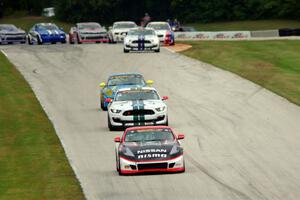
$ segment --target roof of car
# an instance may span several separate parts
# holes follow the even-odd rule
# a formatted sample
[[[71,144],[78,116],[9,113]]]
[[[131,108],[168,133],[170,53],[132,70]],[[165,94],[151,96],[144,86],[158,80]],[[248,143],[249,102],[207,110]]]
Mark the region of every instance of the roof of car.
[[[115,74],[111,74],[109,77],[115,76],[119,76],[130,75],[137,75],[144,76],[142,74],[138,73],[113,73]]]
[[[95,22],[81,22],[77,23],[77,25],[88,24],[96,24],[101,25],[99,23]]]
[[[50,25],[56,25],[53,23],[38,23],[35,25],[43,25],[41,26]]]
[[[168,22],[162,21],[156,21],[154,22],[149,22],[148,25],[151,24],[168,24]]]
[[[135,25],[135,22],[133,21],[118,21],[113,23],[115,24],[128,23],[134,23]]]

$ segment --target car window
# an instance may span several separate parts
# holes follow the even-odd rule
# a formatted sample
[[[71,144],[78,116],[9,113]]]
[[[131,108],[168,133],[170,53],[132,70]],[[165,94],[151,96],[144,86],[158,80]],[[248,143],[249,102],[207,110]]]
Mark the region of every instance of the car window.
[[[37,25],[37,29],[40,30],[56,30],[59,28],[55,25],[51,24],[47,25]]]
[[[174,136],[171,130],[169,129],[142,129],[140,130],[135,130],[127,132],[125,138],[125,142],[138,142],[157,141],[174,141]]]
[[[155,32],[152,30],[132,30],[130,31],[129,31],[128,35],[145,35],[143,36],[150,35],[155,35]]]
[[[101,28],[101,25],[97,24],[78,24],[78,29],[82,30],[83,29],[92,29],[92,30]]]
[[[115,101],[127,101],[144,100],[158,100],[160,99],[156,91],[154,90],[128,90],[124,91],[119,91],[116,96]]]
[[[132,23],[118,23],[114,25],[113,28],[116,29],[123,29],[132,28],[136,27],[136,24]]]
[[[108,83],[107,85],[110,86],[127,85],[145,85],[145,83],[144,78],[140,75],[121,75],[119,76],[113,76],[109,78]]]
[[[168,24],[162,24],[164,23],[160,24],[148,24],[148,26],[146,27],[153,28],[155,30],[170,30],[170,28]]]
[[[13,25],[0,25],[0,30],[3,31],[14,31],[19,30]]]

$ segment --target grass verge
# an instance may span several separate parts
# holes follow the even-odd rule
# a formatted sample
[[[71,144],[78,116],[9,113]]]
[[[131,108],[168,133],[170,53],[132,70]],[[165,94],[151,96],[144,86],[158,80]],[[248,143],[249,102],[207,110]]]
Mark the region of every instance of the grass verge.
[[[241,21],[225,22],[221,22],[202,24],[197,23],[191,24],[188,25],[195,27],[197,30],[202,31],[236,31],[236,30],[240,31],[244,30],[248,31],[261,30],[275,29],[286,28],[300,28],[300,21],[290,20],[257,20],[253,21]]]
[[[2,53],[0,53],[0,199],[13,200],[21,200],[25,199],[36,200],[46,199],[61,200],[69,199],[74,200],[84,199],[80,186],[67,160],[63,149],[53,127],[27,83],[21,75]]]
[[[296,40],[292,41],[288,40],[281,40],[277,41],[199,41],[185,42],[193,46],[191,49],[183,52],[184,55],[206,62],[223,69],[233,72],[266,88],[286,98],[290,101],[300,105],[300,41]]]

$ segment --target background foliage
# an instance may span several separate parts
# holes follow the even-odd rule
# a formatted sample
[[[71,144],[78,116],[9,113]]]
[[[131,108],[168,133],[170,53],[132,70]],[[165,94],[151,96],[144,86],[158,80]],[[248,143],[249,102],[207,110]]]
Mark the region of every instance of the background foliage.
[[[57,17],[62,20],[71,22],[82,21],[90,21],[88,20],[110,23],[116,20],[133,20],[139,22],[147,11],[153,19],[165,20],[169,18],[177,18],[183,22],[206,22],[223,21],[242,20],[265,19],[296,19],[300,20],[300,0],[162,0],[100,0],[0,0],[0,16],[9,14],[17,10],[25,10],[30,14],[40,14],[43,7],[48,7],[55,6],[57,10]]]

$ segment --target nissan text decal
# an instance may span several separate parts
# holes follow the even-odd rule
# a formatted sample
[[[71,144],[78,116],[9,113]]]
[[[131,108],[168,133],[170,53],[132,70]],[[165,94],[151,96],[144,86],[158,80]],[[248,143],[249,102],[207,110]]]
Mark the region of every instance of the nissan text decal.
[[[167,158],[167,150],[165,149],[146,149],[144,150],[139,150],[137,151],[138,157],[138,159],[155,158]]]

